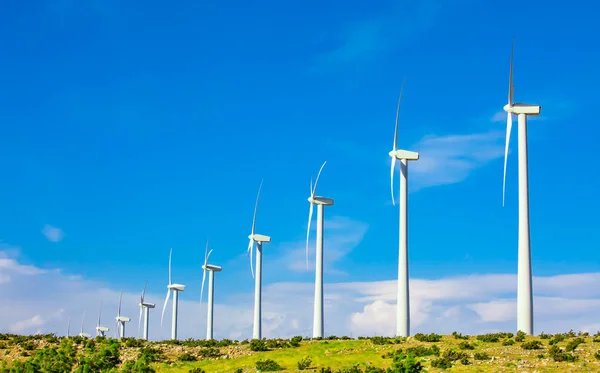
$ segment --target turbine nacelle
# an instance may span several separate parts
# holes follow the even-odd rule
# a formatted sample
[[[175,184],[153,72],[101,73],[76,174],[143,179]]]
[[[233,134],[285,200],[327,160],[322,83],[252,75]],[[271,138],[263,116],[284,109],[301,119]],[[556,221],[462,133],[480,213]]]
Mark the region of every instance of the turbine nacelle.
[[[204,265],[201,267],[205,270],[215,272],[221,272],[222,270],[222,268],[223,267],[214,265],[208,264]]]
[[[138,304],[140,305],[138,306],[142,307],[151,308],[155,308],[155,304],[151,303],[147,303],[143,302]]]
[[[116,316],[116,320],[120,322],[129,322],[132,320],[128,317],[118,316],[117,318]]]
[[[319,196],[316,196],[312,197],[312,196],[308,198],[308,201],[312,204],[322,205],[327,206],[332,206],[334,203],[334,199],[330,198],[323,197]]]
[[[180,291],[184,291],[185,287],[185,285],[179,284],[172,284],[167,286],[169,290]]]
[[[78,334],[80,337],[89,338],[91,337],[91,334],[87,333],[80,333]]]
[[[271,241],[271,237],[269,236],[258,234],[252,234],[248,236],[249,239],[254,241],[255,242],[260,243],[264,243],[264,242],[268,243]]]
[[[99,332],[108,332],[110,329],[106,327],[99,326],[95,328],[97,329],[96,330]]]
[[[404,160],[414,161],[419,159],[419,154],[420,153],[411,151],[403,150],[393,150],[389,152],[390,157],[394,157],[399,160],[406,159]]]
[[[540,114],[541,110],[541,106],[521,103],[515,103],[511,105],[508,104],[504,106],[503,110],[508,113],[512,113],[516,115],[523,114],[532,116],[536,116]]]

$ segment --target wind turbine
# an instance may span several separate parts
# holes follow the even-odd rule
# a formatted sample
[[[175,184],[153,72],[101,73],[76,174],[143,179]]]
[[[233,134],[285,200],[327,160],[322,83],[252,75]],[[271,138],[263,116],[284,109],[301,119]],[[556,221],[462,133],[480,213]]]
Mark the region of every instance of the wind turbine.
[[[116,327],[115,331],[119,330],[119,335],[120,339],[126,338],[125,337],[125,324],[126,322],[130,322],[131,319],[129,317],[121,316],[121,307],[122,297],[123,291],[121,291],[120,298],[118,306],[118,312],[116,318]]]
[[[314,317],[313,322],[313,338],[322,338],[324,333],[324,319],[323,296],[323,248],[324,214],[324,206],[333,206],[334,200],[330,198],[322,197],[315,195],[318,182],[321,173],[327,161],[325,161],[320,169],[313,187],[311,178],[311,194],[308,200],[310,204],[307,230],[306,249],[306,261],[308,270],[308,247],[311,223],[313,212],[313,205],[317,205],[316,260],[315,283]]]
[[[255,234],[255,228],[257,209],[259,197],[262,186],[262,180],[261,182],[256,199],[251,233],[248,237],[249,239],[248,252],[250,256],[250,266],[252,275],[255,280],[254,320],[253,331],[253,339],[261,339],[261,334],[262,330],[261,325],[261,316],[262,310],[261,306],[262,288],[262,244],[271,241],[271,237],[269,236],[259,234]],[[254,243],[256,243],[256,277],[252,267],[252,254]]]
[[[184,291],[185,285],[172,283],[171,264],[172,254],[172,250],[171,248],[169,259],[169,280],[168,289],[163,308],[161,318],[161,328],[163,324],[164,315],[171,291],[173,291],[173,299],[172,322],[172,326],[171,339],[176,341],[177,337],[177,321],[178,299],[178,292]]]
[[[531,256],[529,216],[528,167],[527,134],[527,116],[538,116],[541,111],[541,106],[537,105],[513,102],[514,91],[513,80],[514,38],[513,40],[509,74],[508,104],[503,108],[507,113],[507,127],[505,149],[503,188],[503,207],[505,198],[506,172],[509,142],[512,126],[512,114],[518,115],[518,203],[519,207],[518,254],[518,277],[517,300],[517,329],[533,336],[533,302]]]
[[[138,321],[138,335],[139,337],[139,332],[142,315],[142,311],[144,314],[144,324],[143,339],[148,340],[149,313],[149,309],[155,308],[155,304],[151,303],[144,302],[144,298],[147,284],[147,280],[141,295],[139,306],[140,306],[140,311]]]
[[[96,336],[100,336],[104,337],[106,332],[110,331],[109,330],[109,328],[102,326],[101,325],[101,318],[102,306],[102,302],[100,302],[100,307],[98,320],[96,328]]]
[[[203,293],[206,275],[207,270],[209,272],[208,295],[207,327],[206,339],[209,340],[213,339],[213,322],[214,300],[214,272],[222,272],[222,267],[214,265],[208,264],[208,259],[212,251],[213,250],[208,251],[208,243],[207,241],[205,252],[205,258],[203,266],[203,275],[201,291],[200,302],[202,302]]]
[[[67,333],[66,336],[67,338],[70,337],[70,328],[71,316],[69,316],[68,319]]]
[[[88,333],[85,333],[83,332],[84,328],[84,322],[86,313],[86,309],[85,307],[83,313],[82,318],[81,329],[79,335],[80,337],[89,338],[92,336]]]
[[[419,153],[410,151],[397,149],[398,123],[404,81],[400,91],[397,109],[393,148],[388,154],[392,158],[390,174],[392,201],[395,206],[393,190],[394,190],[393,183],[396,160],[400,160],[400,184],[399,217],[399,256],[398,279],[397,310],[397,336],[406,337],[410,336],[410,313],[409,290],[408,253],[408,206],[407,195],[408,189],[407,185],[408,173],[408,161],[415,161],[419,159]]]

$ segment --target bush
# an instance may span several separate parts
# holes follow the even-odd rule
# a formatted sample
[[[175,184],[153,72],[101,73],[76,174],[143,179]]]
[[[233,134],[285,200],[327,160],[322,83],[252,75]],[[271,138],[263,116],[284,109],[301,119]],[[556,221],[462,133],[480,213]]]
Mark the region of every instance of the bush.
[[[204,370],[198,367],[195,367],[190,369],[189,368],[188,373],[207,373]]]
[[[434,333],[428,334],[418,333],[414,335],[414,339],[421,342],[437,342],[441,341],[442,337],[443,336]]]
[[[321,367],[319,371],[319,373],[333,373],[331,368],[329,367]]]
[[[573,352],[580,344],[585,343],[585,340],[583,338],[579,337],[576,338],[568,342],[566,346],[566,351],[571,352]]]
[[[452,367],[452,363],[451,361],[444,358],[438,358],[431,361],[431,367],[435,368],[444,369],[448,369]]]
[[[306,356],[297,362],[297,366],[299,370],[305,370],[309,368],[312,362],[312,359],[308,356]]]
[[[234,373],[243,373],[243,369],[242,368],[238,368],[234,370]]]
[[[541,341],[537,340],[533,340],[531,341],[530,341],[522,343],[521,347],[526,350],[535,350],[542,349],[543,347],[543,345]]]
[[[452,336],[456,339],[465,339],[465,340],[469,338],[468,336],[463,336],[462,334],[455,331],[452,334]]]
[[[517,333],[517,335],[515,337],[515,341],[518,342],[523,342],[525,339],[526,334],[523,332],[519,330]]]
[[[184,353],[178,356],[177,359],[178,360],[184,362],[196,361],[197,359],[195,356],[187,352],[184,352]]]
[[[573,362],[577,360],[577,356],[571,353],[567,352],[566,352],[559,347],[555,345],[552,345],[548,351],[549,354],[552,359],[557,362]]]
[[[221,356],[222,355],[219,349],[212,347],[208,347],[210,348],[203,348],[198,351],[199,355],[204,359],[217,358]]]
[[[278,363],[273,360],[269,359],[263,359],[265,360],[260,360],[256,362],[255,366],[257,370],[262,371],[277,371],[282,370],[282,368]]]
[[[462,365],[470,365],[472,364],[468,359],[467,357],[463,357],[460,361]]]
[[[508,339],[504,341],[503,341],[502,345],[505,346],[510,346],[514,345],[515,341],[512,339]]]
[[[492,358],[485,352],[475,352],[473,358],[476,360],[484,361],[485,360],[489,360]]]
[[[255,352],[268,351],[268,348],[265,341],[263,340],[254,339],[250,341],[250,350]]]
[[[567,335],[563,334],[557,334],[549,341],[549,345],[551,345],[551,346],[563,341],[567,338]]]
[[[438,346],[434,344],[430,347],[420,346],[411,347],[407,349],[406,350],[406,355],[412,355],[416,357],[432,356],[439,356],[440,354],[440,350]],[[400,351],[402,350],[397,350]]]
[[[541,334],[540,332],[539,338],[542,339],[550,339],[551,337],[552,336],[543,332]]]
[[[598,360],[600,360],[600,350],[598,350],[594,355],[594,357]]]
[[[423,369],[421,362],[416,359],[412,354],[405,354],[400,350],[398,350],[393,359],[392,365],[391,369],[388,369],[388,373],[420,373]]]
[[[475,347],[467,342],[465,341],[461,341],[458,346],[460,349],[465,350],[473,350]]]
[[[302,336],[295,336],[291,338],[290,342],[290,346],[295,347],[299,347],[302,340],[303,339]]]
[[[373,344],[377,345],[381,345],[392,344],[393,342],[394,341],[390,338],[383,337],[379,336],[375,336],[370,339]]]

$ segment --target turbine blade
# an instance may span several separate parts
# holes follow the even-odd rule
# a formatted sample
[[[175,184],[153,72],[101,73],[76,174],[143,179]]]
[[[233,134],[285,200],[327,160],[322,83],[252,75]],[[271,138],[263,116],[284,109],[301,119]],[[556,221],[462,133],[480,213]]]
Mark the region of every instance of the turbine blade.
[[[70,335],[70,328],[71,316],[69,316],[68,319],[67,335],[68,338]]]
[[[512,47],[510,63],[509,82],[508,105],[512,105],[513,103],[514,90],[513,85],[513,68],[514,50],[515,38],[513,37]]]
[[[257,209],[260,193],[264,179],[262,179],[260,184],[256,199],[254,213],[252,227],[251,234],[254,234],[255,232],[255,225],[256,221]]]
[[[121,306],[122,300],[123,290],[121,290],[119,303],[118,306],[118,313],[117,317],[121,316],[120,315]]]
[[[505,196],[505,185],[506,179],[507,161],[509,146],[510,137],[512,125],[512,115],[511,113],[507,113],[507,129],[506,136],[505,149],[504,166],[503,187],[503,194],[502,205],[504,208]]]
[[[102,304],[102,302],[100,302],[100,308],[99,313],[98,322],[97,326],[100,326],[101,320]]]
[[[147,280],[144,287],[143,291],[141,295],[141,299],[140,303],[143,303],[146,289],[147,287],[148,280]]]
[[[203,294],[204,287],[206,274],[206,269],[203,270],[203,275],[201,288],[200,303],[201,304],[202,304]]]
[[[81,333],[83,333],[84,326],[84,322],[86,313],[86,309],[85,307],[83,313],[82,318],[81,329]]]
[[[313,191],[312,192],[312,197],[316,196],[315,195],[318,182],[320,175],[326,163],[326,160],[321,167],[319,171],[315,182]]]
[[[252,239],[250,239],[248,247],[248,251],[250,262],[251,273],[253,278],[254,278],[253,265],[253,255],[252,255],[254,247],[254,240]]]
[[[306,267],[308,271],[308,253],[309,239],[311,223],[313,212],[313,203],[311,202],[310,204],[308,220],[307,232],[306,239],[306,248],[305,252],[306,258]]]
[[[403,89],[405,80],[403,79],[399,96],[397,107],[396,120],[395,125],[394,140],[393,147],[393,151],[397,151],[397,139],[399,123],[399,117],[400,107],[402,96]]]
[[[205,265],[209,263],[208,262],[209,257],[213,250],[211,249],[208,253],[208,255],[206,257]]]
[[[165,300],[162,312],[161,319],[161,329],[163,325],[164,314],[166,309],[167,304],[169,300],[171,290],[169,288],[165,299]]]
[[[208,239],[205,247],[204,266],[205,264],[206,266],[208,259],[208,251],[209,243]]]
[[[393,205],[395,205],[394,194],[394,175],[396,159],[395,154],[392,158],[391,163],[390,175],[391,189],[391,193],[392,201]]]
[[[172,248],[170,250],[169,261],[169,265],[168,269],[169,271],[169,285],[173,284],[172,283],[171,265],[172,255]]]

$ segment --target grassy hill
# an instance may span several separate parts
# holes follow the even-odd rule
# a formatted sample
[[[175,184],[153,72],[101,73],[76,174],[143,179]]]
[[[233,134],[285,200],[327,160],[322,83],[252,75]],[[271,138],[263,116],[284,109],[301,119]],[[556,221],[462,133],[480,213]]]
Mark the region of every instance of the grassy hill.
[[[0,334],[0,373],[73,372],[89,373],[94,372],[186,372],[195,373],[225,372],[234,373],[262,371],[335,373],[432,372],[586,372],[600,372],[600,333],[593,336],[583,333],[568,333],[531,337],[502,333],[473,336],[463,336],[456,333],[448,336],[418,334],[407,339],[378,337],[353,339],[332,337],[322,340],[303,340],[299,336],[289,340],[217,341],[194,340],[150,342],[128,338],[122,341],[104,338],[86,339],[78,337],[63,338],[52,335],[25,336]]]

